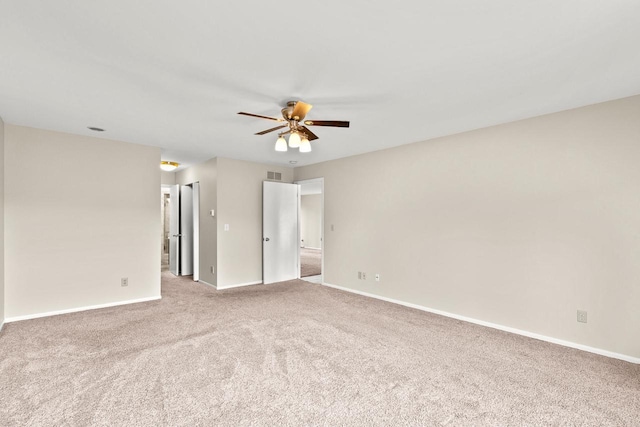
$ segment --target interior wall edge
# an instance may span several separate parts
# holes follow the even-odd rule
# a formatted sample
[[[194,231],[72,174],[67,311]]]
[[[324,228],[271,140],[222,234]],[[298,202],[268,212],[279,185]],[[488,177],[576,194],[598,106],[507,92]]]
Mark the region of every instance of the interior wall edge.
[[[217,286],[208,282],[207,282],[203,280],[198,280],[198,283],[201,283],[207,286],[211,287],[215,289],[217,289]]]
[[[156,296],[120,301],[102,304],[78,307],[41,313],[17,316],[8,318],[5,319],[5,323],[9,323],[40,318],[48,317],[67,314],[86,311],[113,307],[154,301],[162,299],[161,295]]]
[[[547,336],[511,327],[493,323],[427,307],[421,305],[386,297],[324,282],[322,285],[343,291],[391,303],[450,318],[486,327],[551,343],[583,351],[640,365],[640,358],[629,355],[622,354],[581,344],[569,341]]]
[[[217,290],[221,290],[248,286],[259,285],[263,283],[262,281],[255,281],[253,282],[242,283],[227,285],[223,286],[219,286],[218,285]]]

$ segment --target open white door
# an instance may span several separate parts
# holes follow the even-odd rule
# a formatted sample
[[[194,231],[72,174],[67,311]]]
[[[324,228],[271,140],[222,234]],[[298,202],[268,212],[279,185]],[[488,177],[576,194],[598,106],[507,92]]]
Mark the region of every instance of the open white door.
[[[266,284],[295,279],[299,277],[298,212],[298,185],[264,181],[263,186],[263,283]]]
[[[193,229],[194,225],[193,208],[193,190],[191,186],[181,186],[180,203],[180,262],[179,275],[193,275]]]
[[[172,274],[176,275],[180,274],[179,268],[180,264],[180,255],[179,251],[180,245],[180,230],[179,226],[180,212],[180,185],[173,185],[170,189],[170,199],[169,203],[170,207],[169,243],[169,269]]]

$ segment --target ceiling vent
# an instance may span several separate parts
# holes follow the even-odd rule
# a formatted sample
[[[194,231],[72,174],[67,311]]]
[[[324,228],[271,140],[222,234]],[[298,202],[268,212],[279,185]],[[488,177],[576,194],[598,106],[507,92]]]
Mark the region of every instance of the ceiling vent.
[[[279,172],[268,171],[267,174],[267,179],[270,180],[281,181],[282,178],[282,174]]]

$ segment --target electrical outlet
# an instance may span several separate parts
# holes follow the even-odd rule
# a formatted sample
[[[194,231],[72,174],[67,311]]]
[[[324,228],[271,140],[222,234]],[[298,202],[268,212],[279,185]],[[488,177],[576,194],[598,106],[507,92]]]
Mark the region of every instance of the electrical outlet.
[[[577,321],[581,323],[587,323],[587,311],[579,310],[577,312]]]
[[[124,287],[128,286],[128,278],[121,278],[121,286]]]
[[[362,272],[358,271],[358,279],[362,279]]]
[[[211,274],[215,274],[215,267],[213,266],[211,266],[210,269]]]
[[[380,281],[380,274],[376,273],[375,276],[375,281]]]
[[[364,272],[362,272],[362,279],[365,280],[366,280],[366,273]]]
[[[224,224],[224,231],[229,231],[229,224]]]

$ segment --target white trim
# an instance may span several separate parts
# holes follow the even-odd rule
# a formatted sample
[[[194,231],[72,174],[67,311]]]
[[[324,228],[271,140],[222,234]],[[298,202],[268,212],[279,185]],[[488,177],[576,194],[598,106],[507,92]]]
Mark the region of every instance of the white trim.
[[[154,297],[149,297],[132,300],[121,301],[117,302],[88,306],[74,308],[27,315],[11,317],[5,319],[5,323],[15,322],[20,321],[65,314],[90,310],[106,308],[117,306],[160,300],[162,296],[156,296]]]
[[[447,312],[426,307],[416,304],[406,302],[369,293],[327,283],[322,283],[322,285],[344,291],[381,300],[388,302],[455,319],[479,325],[544,341],[608,357],[625,361],[636,364],[640,364],[640,358],[613,352],[606,350],[543,335],[510,327],[484,321]]]
[[[224,286],[218,286],[217,289],[219,290],[235,288],[240,287],[255,285],[261,284],[263,283],[260,279],[260,281],[251,282],[236,284]]]
[[[198,282],[203,284],[214,288],[215,289],[216,289],[218,288],[214,285],[203,280],[198,280]]]
[[[301,247],[301,249],[308,249],[321,250],[321,248],[312,247],[304,246],[306,247]]]
[[[5,321],[4,323],[4,321],[0,323],[0,332],[1,332],[4,326]]]

